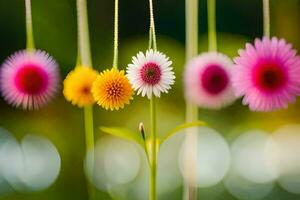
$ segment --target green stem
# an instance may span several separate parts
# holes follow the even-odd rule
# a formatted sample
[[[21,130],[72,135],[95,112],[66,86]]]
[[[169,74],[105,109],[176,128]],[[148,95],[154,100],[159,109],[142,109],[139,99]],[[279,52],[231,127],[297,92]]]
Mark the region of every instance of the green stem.
[[[150,33],[151,31],[150,37],[152,36],[151,40],[150,41],[152,40],[153,46],[153,50],[156,51],[157,51],[157,43],[156,38],[155,23],[153,11],[153,0],[149,0],[150,17]]]
[[[84,109],[84,119],[85,123],[86,141],[86,146],[88,151],[90,151],[94,149],[94,137],[93,114],[93,107],[91,106],[85,106]],[[94,153],[93,151],[92,153]]]
[[[86,0],[77,0],[77,10],[78,32],[78,55],[77,62],[81,62],[82,66],[92,67],[92,62],[90,48],[89,30],[88,26],[87,5]],[[91,106],[85,106],[84,109],[85,134],[86,138],[86,152],[90,152],[92,154],[92,158],[91,165],[92,166],[91,177],[93,177],[94,171],[94,137],[93,114],[93,107]],[[91,183],[87,183],[88,190],[89,194],[89,199],[92,200],[95,198],[95,189]]]
[[[150,156],[151,154],[150,171],[150,181],[149,185],[150,187],[149,196],[149,200],[157,200],[157,190],[156,186],[157,170],[157,137],[156,116],[156,110],[155,97],[152,96],[150,100],[150,116],[151,130],[150,134],[151,150]],[[157,44],[156,39],[155,24],[153,10],[153,1],[149,0],[150,19],[149,40],[149,49],[153,48],[154,51],[157,51]]]
[[[185,9],[186,17],[186,61],[188,61],[194,57],[198,55],[198,7],[199,5],[198,0],[186,0],[186,5]],[[196,174],[195,170],[196,166],[196,163],[188,161],[184,164],[184,169],[190,176],[186,177],[184,186],[183,197],[184,200],[197,200],[197,188],[194,186]],[[197,106],[187,101],[186,104],[186,122],[192,122],[198,119],[198,110]],[[193,141],[197,141],[197,133],[189,131],[194,129],[188,129],[186,135],[185,142],[193,146],[197,146]],[[186,152],[186,157],[192,156],[194,161],[197,156],[194,150],[193,155],[189,155],[188,156]]]
[[[76,65],[77,66],[83,65],[81,64],[82,62],[81,61],[80,50],[78,47],[77,52]]]
[[[269,0],[263,0],[263,24],[264,36],[269,37],[270,37],[270,9]]]
[[[216,0],[207,0],[207,4],[208,20],[208,41],[209,51],[216,51],[217,49],[217,42],[216,25]]]
[[[92,67],[92,63],[90,47],[89,31],[88,24],[87,5],[86,0],[77,0],[77,9],[78,37],[78,43],[82,65]]]
[[[119,18],[118,20],[119,16],[119,0],[115,0],[114,18],[114,52],[113,63],[113,67],[118,68],[118,24]]]
[[[150,173],[150,185],[149,200],[156,200],[157,198],[156,186],[157,166],[157,136],[156,117],[156,110],[155,97],[152,97],[150,100],[150,116],[151,130],[150,134],[151,148],[151,154]]]
[[[148,141],[146,136],[143,123],[140,123],[139,125],[139,129],[143,139],[144,150],[146,155],[146,157],[150,168],[150,162],[151,164],[149,154],[147,141]]]
[[[86,152],[92,153],[91,154],[91,176],[93,179],[94,169],[94,160],[95,156],[94,149],[94,137],[93,112],[93,107],[91,106],[85,106],[84,109],[84,116],[85,128]],[[92,184],[90,183],[86,183],[88,184],[87,187],[89,195],[89,199],[91,200],[95,199],[95,190]]]
[[[186,0],[186,46],[186,60],[188,61],[194,57],[198,54],[198,0]]]
[[[153,42],[152,39],[152,30],[150,27],[149,32],[149,40],[148,49],[151,49],[152,47]]]
[[[150,159],[149,154],[148,147],[146,142],[148,141],[144,140],[144,148],[146,156],[148,162],[150,167],[151,167],[150,163]]]
[[[25,0],[26,19],[26,32],[27,42],[26,46],[27,50],[33,50],[35,48],[34,41],[33,33],[32,20],[31,4],[31,0]]]

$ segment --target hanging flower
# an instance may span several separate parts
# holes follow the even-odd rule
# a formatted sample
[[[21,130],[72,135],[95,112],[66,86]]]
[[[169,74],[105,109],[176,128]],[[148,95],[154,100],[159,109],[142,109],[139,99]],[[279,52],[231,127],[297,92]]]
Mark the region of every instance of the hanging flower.
[[[49,54],[44,51],[39,50],[29,51],[23,50],[15,53],[5,60],[4,64],[2,65],[0,78],[1,90],[2,94],[7,102],[12,105],[18,107],[20,106],[24,109],[37,109],[43,106],[49,102],[51,98],[53,98],[59,87],[59,83],[60,79],[59,70],[58,66],[56,62]]]
[[[223,54],[215,52],[210,52],[208,53],[204,53],[191,60],[187,65],[186,70],[184,75],[185,91],[185,95],[188,101],[193,103],[201,107],[213,109],[219,109],[223,107],[227,106],[233,103],[235,99],[235,97],[231,83],[230,78],[233,65],[232,61],[228,57]]]
[[[249,105],[250,109],[254,111],[271,111],[287,107],[289,102],[294,102],[296,97],[300,92],[300,57],[296,55],[296,50],[293,49],[291,44],[286,43],[285,39],[278,39],[274,37],[271,39],[265,37],[261,40],[256,38],[254,45],[246,44],[246,50],[239,50],[239,57],[235,58],[236,67],[233,76],[233,83],[235,90],[236,96],[244,96],[242,104]]]
[[[91,67],[83,66],[77,66],[73,71],[69,72],[69,73],[64,81],[64,88],[63,93],[67,101],[69,101],[74,105],[81,107],[89,105],[92,105],[95,101],[92,95],[91,90],[93,82],[95,81],[98,74],[97,71],[93,70]]]
[[[143,96],[148,95],[146,96],[150,99],[154,93],[155,97],[160,97],[161,92],[167,93],[170,88],[171,90],[171,86],[175,81],[175,76],[171,66],[173,62],[163,54],[157,51],[153,51],[152,49],[147,51],[145,56],[142,52],[138,52],[137,56],[132,58],[132,64],[129,64],[127,70],[127,75],[134,89],[137,90],[137,94],[141,94]]]
[[[133,91],[130,83],[123,70],[119,71],[118,69],[114,68],[110,69],[112,70],[106,70],[101,73],[97,77],[92,87],[92,92],[97,104],[108,110],[108,109],[113,110],[119,110],[120,108],[124,108],[125,104],[129,104],[130,100],[132,99]]]

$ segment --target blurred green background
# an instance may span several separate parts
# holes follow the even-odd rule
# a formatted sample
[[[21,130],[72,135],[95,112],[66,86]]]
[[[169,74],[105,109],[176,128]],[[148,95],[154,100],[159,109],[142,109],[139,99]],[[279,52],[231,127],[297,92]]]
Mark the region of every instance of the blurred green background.
[[[0,196],[4,200],[80,200],[87,199],[86,180],[83,169],[83,159],[85,155],[85,142],[82,110],[66,102],[60,92],[59,96],[45,108],[38,111],[28,112],[10,107],[0,97],[0,126],[10,131],[16,138],[21,139],[26,134],[31,133],[45,136],[55,144],[61,156],[62,165],[60,174],[56,182],[47,190],[34,193],[16,193]],[[185,110],[185,105],[182,88],[182,73],[185,61],[185,6],[184,0],[155,0],[155,13],[158,38],[158,48],[169,56],[173,61],[177,77],[176,83],[169,95],[163,95],[158,104],[159,128],[161,134],[178,124],[184,122]],[[32,0],[33,27],[36,47],[47,51],[58,61],[63,78],[75,66],[77,49],[76,4],[76,0]],[[261,0],[217,0],[217,19],[218,41],[219,50],[233,57],[237,55],[237,50],[244,47],[244,43],[262,35],[262,6]],[[222,133],[228,141],[232,141],[242,131],[254,128],[272,131],[285,124],[299,122],[300,118],[299,112],[300,102],[290,106],[288,110],[269,113],[252,113],[238,101],[234,105],[221,111],[200,110],[200,118],[208,122],[210,126]],[[120,0],[120,65],[124,69],[138,51],[147,49],[148,23],[148,0]],[[101,70],[112,66],[113,18],[113,0],[88,0],[88,6],[92,53],[94,68]],[[1,62],[12,53],[26,47],[24,15],[24,0],[0,0],[0,58]],[[272,35],[285,38],[297,48],[300,48],[300,0],[271,0],[271,23]],[[136,96],[133,102],[123,110],[116,112],[106,111],[95,105],[95,133],[97,138],[104,136],[97,127],[104,125],[125,125],[136,130],[139,122],[144,121],[147,129],[148,113],[148,101]],[[199,199],[212,200],[231,200],[235,198],[226,191],[221,184],[205,189],[199,189]],[[206,34],[207,30],[206,15],[206,4],[205,0],[200,0],[199,30],[200,34],[200,51],[205,51],[207,47]],[[272,192],[264,199],[273,200],[300,200],[300,196],[293,195],[276,186]],[[178,189],[160,198],[162,199],[181,199],[182,187]],[[111,198],[104,192],[98,191],[99,199],[107,200]]]

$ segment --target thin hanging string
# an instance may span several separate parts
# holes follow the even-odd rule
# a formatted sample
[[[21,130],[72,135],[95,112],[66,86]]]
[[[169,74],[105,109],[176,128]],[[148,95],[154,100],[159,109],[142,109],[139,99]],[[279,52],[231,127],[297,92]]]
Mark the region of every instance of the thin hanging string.
[[[26,19],[26,33],[27,41],[26,48],[29,50],[33,50],[35,48],[34,41],[33,33],[32,20],[31,2],[31,1],[32,0],[25,0]]]
[[[263,32],[264,36],[269,37],[270,37],[270,9],[269,0],[263,0]]]
[[[78,33],[78,37],[79,59],[77,60],[80,60],[82,65],[92,67],[92,62],[90,48],[90,42],[89,33],[88,22],[87,9],[87,5],[86,0],[77,0],[77,13]]]
[[[118,32],[119,32],[118,28],[119,24],[118,25],[119,21],[119,0],[115,0],[114,17],[114,49],[113,66],[114,68],[118,68]]]
[[[216,51],[217,49],[217,42],[216,25],[216,0],[207,0],[207,4],[208,20],[208,50],[211,51]]]
[[[152,43],[153,50],[156,51],[157,51],[156,33],[155,28],[155,23],[153,11],[153,0],[149,0],[150,16],[150,25],[149,40],[150,42],[148,43]],[[149,46],[151,46],[150,44]]]

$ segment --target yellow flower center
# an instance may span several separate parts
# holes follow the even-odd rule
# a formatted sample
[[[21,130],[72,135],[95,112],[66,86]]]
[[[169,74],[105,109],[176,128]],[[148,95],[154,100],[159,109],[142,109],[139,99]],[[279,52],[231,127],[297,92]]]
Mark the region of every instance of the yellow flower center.
[[[71,103],[80,107],[93,104],[95,101],[92,95],[91,90],[92,85],[94,81],[95,81],[98,74],[96,71],[89,67],[77,66],[74,70],[69,73],[64,81],[64,88],[63,92],[66,99],[67,100],[71,102]]]
[[[117,110],[124,107],[125,104],[129,104],[129,101],[132,99],[133,91],[129,82],[123,71],[118,71],[118,70],[114,68],[110,70],[106,70],[99,75],[93,85],[92,90],[93,95],[98,104],[99,105],[106,109],[114,110],[116,109]]]

